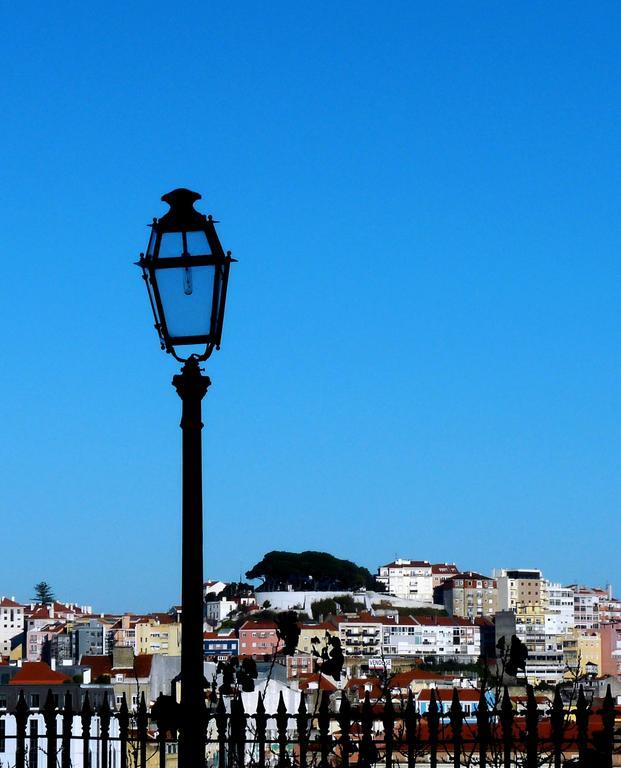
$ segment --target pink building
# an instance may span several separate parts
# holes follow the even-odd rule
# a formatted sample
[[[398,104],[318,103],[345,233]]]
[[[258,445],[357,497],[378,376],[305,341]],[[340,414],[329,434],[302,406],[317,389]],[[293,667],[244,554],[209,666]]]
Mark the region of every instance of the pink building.
[[[605,676],[610,675],[615,676],[621,674],[621,623],[607,623],[601,625],[599,630],[601,646],[601,666],[600,675]]]
[[[278,638],[277,631],[277,625],[271,621],[246,621],[239,630],[239,650],[241,656],[251,656],[255,658],[260,658],[266,656],[272,656],[283,647],[283,642]]]

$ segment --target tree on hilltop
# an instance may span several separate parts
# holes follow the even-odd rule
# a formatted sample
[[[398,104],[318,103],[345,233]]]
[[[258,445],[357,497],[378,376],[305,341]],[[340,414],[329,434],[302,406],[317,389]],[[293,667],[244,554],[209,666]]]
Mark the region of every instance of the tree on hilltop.
[[[273,551],[268,553],[245,574],[248,579],[260,578],[264,580],[263,588],[269,591],[286,589],[289,584],[297,590],[348,590],[367,589],[380,591],[381,587],[369,570],[350,561],[337,558],[325,552],[309,551],[298,553],[283,551]]]
[[[35,595],[32,599],[39,604],[47,604],[55,602],[55,595],[50,585],[46,581],[42,581],[34,586]]]

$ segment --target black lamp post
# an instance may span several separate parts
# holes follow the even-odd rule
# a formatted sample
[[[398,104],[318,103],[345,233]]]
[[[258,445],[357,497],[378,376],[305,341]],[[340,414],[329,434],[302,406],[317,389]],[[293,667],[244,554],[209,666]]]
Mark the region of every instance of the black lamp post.
[[[203,660],[203,573],[201,402],[210,384],[209,378],[201,373],[199,363],[207,359],[220,344],[231,255],[223,251],[211,216],[206,217],[194,209],[194,203],[201,198],[200,194],[180,187],[162,196],[171,209],[150,225],[152,230],[146,254],[141,254],[138,264],[142,269],[162,348],[183,363],[181,373],[173,377],[173,383],[182,401],[182,560],[182,614],[180,768],[203,768],[205,756],[205,710]],[[177,348],[191,345],[199,351],[185,356],[179,354]]]

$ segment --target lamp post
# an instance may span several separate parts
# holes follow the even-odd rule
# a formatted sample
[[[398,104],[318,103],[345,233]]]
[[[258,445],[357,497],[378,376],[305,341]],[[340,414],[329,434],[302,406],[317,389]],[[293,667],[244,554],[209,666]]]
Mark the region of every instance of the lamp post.
[[[162,196],[171,209],[159,219],[154,218],[146,254],[141,254],[138,264],[142,269],[162,349],[171,354],[183,365],[180,373],[173,377],[173,384],[182,402],[182,610],[180,768],[203,768],[205,755],[205,709],[203,663],[203,566],[202,497],[202,400],[210,384],[209,378],[201,372],[200,364],[220,345],[231,256],[223,251],[211,216],[206,217],[194,209],[194,203],[201,198],[200,194],[180,187]],[[184,356],[179,353],[179,346],[195,350]]]

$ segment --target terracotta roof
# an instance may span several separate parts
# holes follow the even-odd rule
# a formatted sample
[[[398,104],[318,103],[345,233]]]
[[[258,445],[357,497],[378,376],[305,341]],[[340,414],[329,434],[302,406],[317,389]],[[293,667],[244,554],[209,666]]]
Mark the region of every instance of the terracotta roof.
[[[240,627],[240,631],[245,630],[252,630],[263,629],[276,630],[277,626],[275,622],[267,620],[261,620],[259,621],[247,621]]]
[[[337,690],[336,684],[328,677],[319,673],[312,673],[310,674],[300,675],[299,688],[302,690],[307,690],[311,683],[318,683],[317,687],[319,690],[332,692]]]
[[[57,685],[72,681],[70,677],[59,672],[52,670],[45,662],[24,662],[21,668],[9,681],[9,685]]]
[[[0,599],[0,607],[23,607],[22,605],[6,597],[2,597],[2,599]]]
[[[454,563],[452,564],[442,563],[444,564],[432,564],[432,573],[437,574],[441,574],[448,573],[457,574],[459,571],[457,567]]]
[[[461,701],[479,701],[480,697],[480,691],[476,689],[466,688],[461,688],[457,689],[423,689],[417,695],[417,699],[421,701],[430,701],[431,699],[432,692],[435,693],[435,699],[443,702],[452,701],[453,695],[453,691],[457,690],[459,699]]]
[[[140,678],[148,678],[150,675],[152,663],[152,654],[140,654],[135,656],[133,666],[129,668],[123,668],[121,667],[112,669],[112,674],[118,673],[122,673]]]
[[[80,660],[80,664],[89,667],[91,670],[93,682],[101,675],[111,675],[112,667],[112,657],[107,655],[83,655]]]
[[[414,681],[442,680],[447,681],[454,679],[451,676],[444,675],[428,670],[420,670],[414,669],[395,674],[390,681],[390,688],[406,688]]]

